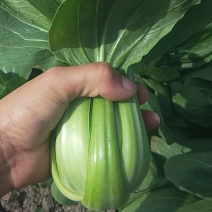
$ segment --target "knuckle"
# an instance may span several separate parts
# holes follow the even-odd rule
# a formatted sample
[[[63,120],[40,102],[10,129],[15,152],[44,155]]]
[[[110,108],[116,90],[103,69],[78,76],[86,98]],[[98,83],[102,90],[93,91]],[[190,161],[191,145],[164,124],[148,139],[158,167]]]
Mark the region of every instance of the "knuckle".
[[[113,78],[114,74],[114,70],[113,68],[109,63],[105,62],[102,62],[98,63],[98,70],[97,68],[100,78],[106,80],[111,80]]]

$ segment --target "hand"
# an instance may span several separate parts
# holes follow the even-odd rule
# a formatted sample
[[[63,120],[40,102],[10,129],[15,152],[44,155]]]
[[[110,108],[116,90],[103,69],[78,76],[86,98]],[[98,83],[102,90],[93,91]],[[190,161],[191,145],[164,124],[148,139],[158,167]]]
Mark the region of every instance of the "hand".
[[[142,105],[148,98],[148,93],[144,86],[137,84],[122,76],[117,72],[107,63],[93,63],[91,64],[73,67],[54,67],[25,84],[8,95],[0,101],[0,115],[1,119],[0,126],[0,163],[1,177],[0,175],[1,188],[0,195],[2,196],[11,190],[18,189],[46,180],[51,177],[50,166],[50,136],[52,131],[56,126],[71,101],[77,97],[86,96],[94,97],[100,95],[105,98],[114,101],[129,99],[138,92],[139,101]],[[155,127],[159,124],[159,119],[158,115],[150,111],[143,111],[144,120],[147,129],[151,129]]]

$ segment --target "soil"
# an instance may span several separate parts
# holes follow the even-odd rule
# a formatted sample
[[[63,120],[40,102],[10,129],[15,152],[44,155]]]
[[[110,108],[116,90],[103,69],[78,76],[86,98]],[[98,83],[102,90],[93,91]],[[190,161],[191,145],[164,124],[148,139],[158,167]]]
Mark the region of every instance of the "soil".
[[[34,212],[36,208],[40,208],[42,212],[91,212],[93,211],[87,209],[84,207],[79,203],[77,205],[71,206],[62,206],[60,205],[52,198],[49,187],[45,188],[42,188],[33,186],[29,186],[29,187],[23,189],[19,191],[14,191],[10,192],[1,199],[0,210],[0,212]],[[109,210],[105,212],[116,212],[116,210]]]

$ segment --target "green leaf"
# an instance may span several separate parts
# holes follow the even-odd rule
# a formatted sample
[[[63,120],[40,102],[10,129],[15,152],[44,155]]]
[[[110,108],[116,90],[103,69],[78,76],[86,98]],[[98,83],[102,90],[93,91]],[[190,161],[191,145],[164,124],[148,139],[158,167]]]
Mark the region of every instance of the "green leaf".
[[[17,17],[21,18],[28,22],[32,25],[40,28],[43,30],[48,30],[51,24],[51,20],[52,20],[56,11],[60,4],[59,0],[45,0],[41,1],[31,0],[4,0],[0,0],[3,4],[10,8],[13,12],[17,14]]]
[[[64,64],[60,61],[58,61],[52,53],[46,50],[40,50],[26,47],[24,50],[22,48],[18,49],[14,49],[12,48],[7,51],[4,52],[4,54],[0,54],[0,66],[10,66],[14,65],[17,68],[29,67],[34,68],[39,68],[45,70],[55,66],[62,66],[66,65]]]
[[[0,72],[0,99],[1,99],[8,94],[22,85],[28,81],[22,77],[16,77],[9,79],[6,75],[6,74],[1,71]]]
[[[212,180],[212,151],[208,152],[202,152],[188,153],[180,155],[175,156],[168,159],[164,166],[165,174],[167,179],[171,181],[175,186],[182,190],[190,193],[202,198],[212,200],[212,192],[211,188]]]
[[[50,179],[43,182],[38,183],[38,186],[42,188],[45,188],[51,186],[53,182],[53,180],[51,177]]]
[[[208,63],[208,64],[201,67],[199,67],[191,71],[187,74],[183,74],[185,75],[179,80],[182,82],[184,82],[186,79],[191,78],[197,78],[207,80],[212,82],[212,62]]]
[[[148,110],[152,110],[159,114],[159,115],[161,119],[161,124],[178,127],[187,127],[191,125],[183,119],[179,115],[174,109],[170,89],[168,84],[162,83],[149,79],[145,79],[143,78],[141,82],[146,85],[149,86],[149,90],[153,92],[154,94],[149,93],[149,98],[148,102],[141,107]],[[164,126],[160,125],[164,128],[166,127]],[[138,77],[137,80],[139,81]]]
[[[162,65],[165,64],[169,65],[178,70],[198,67],[204,65],[212,60],[212,23],[208,25],[208,26],[201,30],[186,41],[170,51],[165,55],[163,56],[161,60],[158,64]],[[212,3],[211,6],[212,8]]]
[[[199,211],[204,212],[211,212],[212,204],[212,202],[210,201],[204,200],[200,200],[196,202],[193,202],[193,203],[183,206],[185,207],[180,208],[174,212],[201,212]]]
[[[9,48],[18,48],[29,47],[37,49],[48,49],[48,34],[46,30],[41,29],[36,26],[31,25],[33,24],[27,22],[19,17],[19,15],[15,13],[9,8],[4,5],[5,4],[0,3],[0,39],[1,37],[0,44],[0,53],[6,52],[5,51]],[[24,51],[28,53],[28,50]]]
[[[27,1],[5,1],[4,4],[0,0],[0,62],[0,66],[19,67],[25,69],[36,68],[47,69],[54,66],[63,64],[57,60],[53,54],[48,51],[49,47],[47,30],[42,29],[35,24],[28,20],[23,18],[20,14],[15,12],[13,9],[20,10],[28,16],[32,18],[33,14],[29,9]],[[11,8],[7,7],[8,4]]]
[[[211,17],[212,9],[212,1],[210,0],[203,0],[200,4],[190,8],[183,18],[175,25],[171,32],[162,39],[160,41],[150,52],[147,56],[144,57],[143,61],[150,62],[154,60],[159,57],[167,51],[174,48],[175,47],[188,39],[194,34],[212,22],[212,15]],[[191,24],[191,23],[195,23],[196,24]]]
[[[149,191],[156,188],[163,186],[166,182],[166,181],[163,174],[161,172],[159,168],[156,160],[153,154],[151,154],[150,164],[148,173],[141,185],[136,191],[136,192],[145,191]]]
[[[182,18],[188,8],[200,2],[199,0],[164,0],[163,2],[155,0],[143,1],[131,0],[133,1],[122,0],[112,1],[114,0],[102,1],[94,0],[90,1],[82,0],[66,0],[59,8],[53,22],[49,35],[51,50],[55,52],[57,57],[61,60],[72,65],[76,65],[99,61],[106,61],[116,68],[121,68],[126,71],[131,64],[139,62],[143,56],[151,50],[162,37],[169,33],[178,20]]]
[[[210,101],[212,93],[212,82],[205,80],[201,79],[187,78],[184,83],[177,82],[173,82],[170,84],[173,92],[172,99],[175,108],[182,117],[187,120],[191,122],[199,124],[202,126],[212,126],[212,112],[211,101]]]
[[[142,108],[140,109],[150,110],[156,112],[160,117],[160,123],[157,128],[153,131],[155,135],[159,137],[168,144],[172,144],[173,143],[179,139],[172,131],[170,127],[165,123],[162,111],[161,110],[160,104],[157,96],[151,93],[149,93],[148,101],[140,107]],[[169,111],[169,105],[167,105],[167,111]]]
[[[59,190],[54,182],[53,182],[51,186],[51,194],[54,199],[61,205],[66,206],[68,206],[76,204],[77,202],[71,200],[64,196]]]
[[[157,82],[163,82],[163,83],[178,79],[179,78],[181,77],[181,74],[173,68],[170,66],[164,65],[159,67],[155,67],[155,62],[154,62],[147,64],[146,64],[141,61],[141,62],[138,63],[133,65],[133,70],[134,68],[136,72],[139,73],[140,76],[145,78],[149,78]]]
[[[32,69],[27,67],[14,67],[6,66],[2,66],[1,68],[0,66],[0,70],[6,74],[8,76],[6,77],[12,78],[17,77],[17,76],[25,78],[27,81],[32,71]]]
[[[175,188],[169,187],[167,188],[163,188],[157,189],[153,191],[145,193],[143,192],[136,193],[131,195],[130,200],[122,207],[117,211],[122,212],[141,212],[139,211],[146,212],[164,212],[166,211],[171,212],[175,212],[177,208],[181,208],[183,206],[188,205],[198,200],[197,199],[197,198],[185,192],[183,192]]]

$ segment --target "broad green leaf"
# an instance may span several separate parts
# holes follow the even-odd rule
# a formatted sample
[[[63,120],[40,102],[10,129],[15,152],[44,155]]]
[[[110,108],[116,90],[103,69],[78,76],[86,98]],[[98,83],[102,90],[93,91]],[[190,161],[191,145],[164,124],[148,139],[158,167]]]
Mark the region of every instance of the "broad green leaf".
[[[161,83],[158,82],[150,79],[144,79],[144,77],[142,83],[146,84],[154,94],[150,94],[149,100],[142,108],[146,107],[146,109],[151,110],[152,110],[158,113],[161,119],[161,123],[165,124],[166,125],[180,127],[187,127],[191,125],[183,119],[179,115],[174,109],[171,95],[170,91],[169,84]],[[149,106],[146,105],[149,104]],[[138,78],[137,79],[139,82]],[[165,127],[164,125],[163,128]]]
[[[147,78],[149,78],[157,82],[163,82],[163,83],[178,79],[179,78],[181,77],[181,74],[173,68],[170,66],[164,65],[159,67],[155,67],[155,62],[154,62],[147,64],[146,64],[141,61],[141,62],[138,63],[133,65],[133,69],[142,77]]]
[[[175,48],[173,49],[165,55],[164,56],[159,63],[161,65],[165,64],[169,65],[178,70],[192,68],[198,67],[204,65],[212,60],[212,23],[208,25],[208,26],[201,30],[186,41]],[[212,8],[212,4],[211,2],[211,6]]]
[[[48,34],[46,30],[42,29],[28,21],[22,18],[19,14],[15,13],[12,9],[8,7],[0,1],[0,66],[19,67],[25,69],[34,67],[38,67],[44,69],[58,65],[62,64],[55,58],[53,54],[48,51],[49,47],[48,40]],[[7,3],[11,5],[14,3],[14,7],[20,10],[26,8],[21,4],[27,1],[20,1],[20,7],[17,7],[17,2],[19,1],[7,1]],[[30,15],[30,11],[26,11],[28,15]]]
[[[93,0],[89,1],[85,0],[66,0],[59,8],[53,22],[49,35],[50,44],[51,50],[55,52],[56,56],[61,60],[72,65],[76,65],[99,61],[106,61],[116,68],[121,68],[126,71],[129,66],[140,61],[142,57],[150,51],[162,37],[169,33],[178,20],[182,18],[186,11],[192,6],[201,2],[198,0],[165,0],[161,2],[157,0],[141,1],[134,0],[130,1],[124,0],[111,0],[105,1]]]
[[[45,70],[55,66],[62,66],[66,65],[57,60],[53,54],[47,50],[40,50],[32,48],[26,48],[28,47],[24,48],[19,48],[15,49],[13,48],[9,49],[0,55],[0,66],[10,66],[14,65],[17,68],[26,68],[24,67],[39,68]],[[16,56],[13,55],[15,54]]]
[[[0,53],[4,53],[6,51],[11,48],[18,48],[29,47],[37,49],[48,49],[48,35],[47,31],[42,30],[19,18],[18,14],[11,14],[13,11],[9,8],[4,5],[5,4],[0,3]],[[27,50],[27,48],[25,52],[29,52]],[[24,49],[21,50],[24,51]]]
[[[207,200],[200,200],[196,202],[194,202],[192,203],[184,206],[175,211],[176,212],[211,212],[212,206],[212,202]]]
[[[3,4],[10,8],[17,17],[19,19],[21,18],[32,25],[37,28],[39,27],[43,30],[47,30],[50,28],[51,22],[53,18],[56,11],[60,4],[60,0],[44,0],[40,1],[32,0],[0,0]]]
[[[0,66],[0,70],[6,74],[8,78],[9,77],[10,78],[17,77],[17,76],[25,78],[27,81],[32,71],[32,69],[27,67],[18,67],[6,66],[2,66],[1,68]]]
[[[154,90],[154,93],[157,99],[159,106],[161,110],[162,116],[166,123],[169,119],[173,119],[173,109],[171,97],[170,91],[167,85],[163,83],[160,83],[154,80],[148,79],[145,80],[145,81],[150,88]]]
[[[140,109],[150,110],[156,112],[160,117],[160,123],[158,127],[153,131],[155,135],[161,138],[162,138],[162,140],[168,144],[172,144],[173,143],[179,139],[172,131],[169,126],[165,123],[158,98],[155,94],[149,93],[148,101],[140,107],[142,108]],[[168,104],[167,106],[169,106]],[[168,108],[167,110],[169,110]]]
[[[71,200],[64,196],[59,190],[54,182],[53,182],[51,186],[51,194],[54,199],[61,205],[66,206],[68,206],[76,204],[77,202]]]
[[[202,198],[212,200],[212,191],[211,187],[212,181],[212,151],[208,151],[210,152],[198,152],[192,153],[192,152],[180,155],[175,156],[168,159],[164,166],[166,178],[172,182],[176,187],[182,190],[190,193]]]
[[[161,172],[159,168],[156,160],[153,154],[151,154],[149,170],[146,177],[145,178],[141,185],[136,191],[136,192],[145,191],[147,191],[146,192],[159,187],[163,186],[166,182],[166,181],[163,174]]]
[[[0,72],[0,99],[1,99],[8,94],[25,83],[28,81],[22,77],[17,77],[11,78],[11,79],[6,76],[6,74],[1,71]]]
[[[197,78],[207,80],[212,82],[212,62],[208,63],[208,64],[201,67],[199,67],[193,70],[189,73],[188,74],[184,74],[184,75],[181,79],[180,81],[184,81],[189,78]]]
[[[139,192],[131,195],[131,196],[128,202],[122,207],[117,211],[121,212],[171,212],[175,212],[177,209],[190,204],[198,200],[197,199],[197,198],[185,192],[183,192],[175,188],[169,187],[167,188],[163,188],[157,189],[153,191],[145,193],[143,192]]]
[[[169,50],[172,49],[183,42],[190,38],[191,36],[199,31],[205,27],[212,22],[212,1],[210,0],[202,0],[200,4],[190,8],[183,18],[177,23],[169,34],[168,34],[162,39],[158,43],[150,52],[148,55],[143,58],[143,61],[150,62],[161,56],[163,54]]]
[[[184,83],[176,82],[172,82],[171,84],[171,88],[173,92],[172,99],[175,108],[182,117],[187,120],[191,122],[199,124],[202,126],[212,126],[212,104],[211,100],[212,94],[212,82],[207,80],[199,79],[197,79],[187,78]]]

